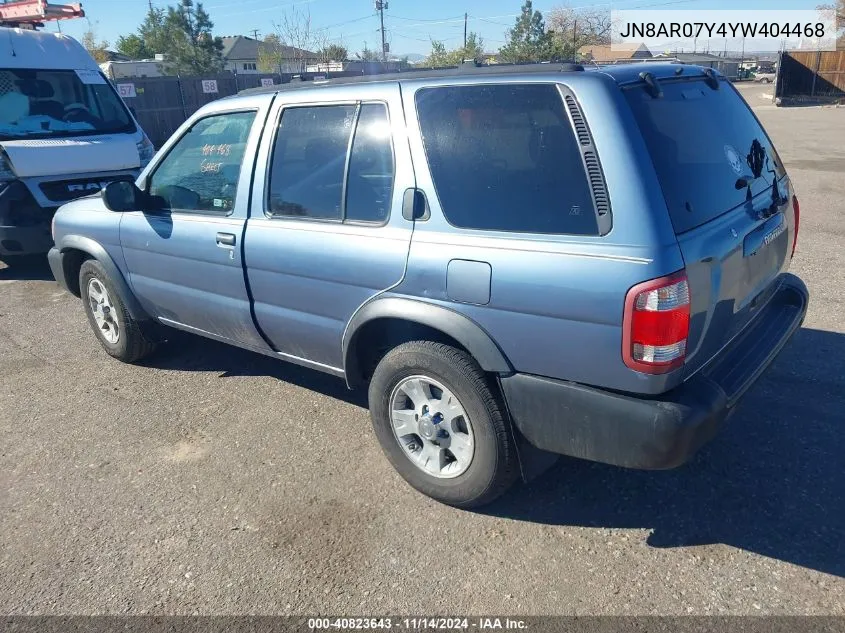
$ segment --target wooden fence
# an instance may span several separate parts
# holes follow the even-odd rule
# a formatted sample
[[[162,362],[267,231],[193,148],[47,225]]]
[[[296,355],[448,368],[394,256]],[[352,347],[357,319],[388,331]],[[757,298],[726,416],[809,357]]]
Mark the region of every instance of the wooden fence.
[[[291,81],[291,76],[275,74],[237,75],[225,72],[224,74],[196,77],[132,77],[112,80],[118,91],[156,147],[160,147],[187,118],[202,106],[217,99],[236,94],[241,90],[258,87],[267,83],[278,84]]]
[[[825,100],[845,98],[845,50],[837,51],[795,51],[781,53],[778,71],[778,78],[775,95],[785,102],[792,101]]]

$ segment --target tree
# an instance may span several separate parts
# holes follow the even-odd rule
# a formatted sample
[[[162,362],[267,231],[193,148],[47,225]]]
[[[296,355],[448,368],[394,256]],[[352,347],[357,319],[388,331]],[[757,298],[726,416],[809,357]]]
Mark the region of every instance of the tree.
[[[361,61],[369,62],[381,60],[381,54],[374,50],[369,49],[365,41],[363,50],[356,53],[356,58]]]
[[[304,11],[294,8],[283,13],[281,22],[274,25],[275,30],[281,44],[289,47],[287,53],[288,57],[285,61],[293,72],[305,72],[308,62],[316,60],[313,51],[327,46],[327,38],[325,30],[314,29],[312,25],[310,10],[306,9]]]
[[[170,39],[166,62],[168,69],[175,74],[183,74],[198,75],[222,71],[223,63],[221,52],[223,47],[222,39],[212,35],[213,23],[200,2],[194,4],[193,0],[180,0],[178,5],[168,7],[164,22],[165,34]]]
[[[197,75],[218,72],[223,68],[222,54],[222,40],[212,34],[213,23],[201,3],[194,4],[193,0],[179,0],[178,4],[163,9],[151,8],[136,33],[118,39],[118,50],[134,59],[149,59],[160,53],[166,58],[162,69],[173,74],[188,74]]]
[[[144,52],[151,58],[158,54],[168,54],[172,42],[172,38],[168,32],[169,28],[166,22],[166,14],[165,10],[158,8],[152,8],[147,14],[144,21],[139,28],[138,35],[144,44]]]
[[[348,50],[342,45],[333,44],[320,48],[317,52],[318,57],[320,62],[341,62],[346,61],[348,54]]]
[[[284,52],[285,48],[277,34],[267,34],[259,47],[257,65],[259,71],[267,73],[272,72],[282,72],[282,67],[284,60]]]
[[[137,34],[131,34],[127,36],[120,36],[117,41],[116,46],[117,51],[133,60],[151,59],[155,55],[149,51],[143,38]]]
[[[89,27],[82,37],[82,43],[90,55],[98,64],[109,61],[110,57],[108,51],[109,41],[101,41],[97,44],[95,29],[89,22]]]
[[[575,9],[562,7],[556,7],[548,15],[547,23],[550,48],[549,60],[576,60],[579,49],[585,45],[595,45],[610,44],[611,20],[609,12],[590,8]]]
[[[485,53],[484,48],[484,39],[474,32],[470,32],[467,36],[466,42],[466,46],[462,48],[461,55],[462,59],[468,59],[481,60]]]
[[[526,0],[522,6],[520,16],[516,18],[514,27],[508,31],[508,43],[500,49],[499,56],[503,61],[512,62],[535,62],[547,60],[550,56],[551,39],[545,28],[545,22],[541,12],[533,10],[532,0]]]
[[[450,52],[446,50],[445,44],[441,41],[435,40],[431,40],[431,51],[424,61],[424,66],[433,68],[444,67],[455,65],[452,62],[452,57]]]
[[[836,42],[836,48],[839,50],[845,50],[845,0],[837,0],[835,5],[833,4],[829,4],[818,6],[817,9],[834,12],[838,36]]]
[[[466,60],[480,60],[484,54],[484,44],[483,39],[474,32],[470,32],[467,37],[466,46],[457,48],[452,50],[447,50],[443,42],[436,40],[431,41],[432,48],[430,53],[424,61],[424,65],[432,68],[443,67],[458,66]]]

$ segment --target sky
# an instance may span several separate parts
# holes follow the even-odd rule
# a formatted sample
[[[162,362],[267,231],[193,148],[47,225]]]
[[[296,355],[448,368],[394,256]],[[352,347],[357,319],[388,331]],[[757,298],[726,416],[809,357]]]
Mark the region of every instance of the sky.
[[[443,40],[448,49],[462,45],[465,12],[469,15],[468,29],[482,35],[487,51],[494,51],[504,44],[506,35],[520,9],[522,0],[390,0],[385,15],[386,38],[393,54],[428,54],[431,39]],[[365,42],[370,48],[378,49],[380,42],[379,19],[372,0],[206,0],[203,4],[213,20],[215,35],[251,35],[255,28],[260,38],[272,32],[285,12],[309,12],[314,28],[324,28],[330,41],[343,44],[352,53],[363,48]],[[646,8],[686,9],[692,11],[703,9],[746,9],[759,11],[761,20],[771,9],[813,9],[819,0],[617,0],[613,2],[582,0],[535,0],[534,7],[544,13],[557,6],[625,9]],[[114,44],[118,36],[135,32],[148,9],[148,0],[82,0],[83,8],[99,39]],[[87,19],[74,19],[61,23],[61,30],[79,39],[88,27]],[[168,0],[153,0],[153,6],[166,7]],[[57,23],[50,23],[47,28],[57,31]]]

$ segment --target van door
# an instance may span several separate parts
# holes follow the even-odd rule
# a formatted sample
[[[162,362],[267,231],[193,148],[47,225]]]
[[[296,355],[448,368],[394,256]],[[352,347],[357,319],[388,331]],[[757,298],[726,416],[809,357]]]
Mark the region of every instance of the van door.
[[[345,327],[358,308],[374,296],[403,280],[413,225],[402,217],[401,209],[404,190],[415,185],[397,84],[321,88],[319,104],[313,101],[315,92],[282,94],[283,102],[272,116],[274,134],[267,134],[256,175],[256,183],[263,182],[265,191],[256,184],[245,235],[246,270],[253,297],[256,322],[280,355],[338,374],[342,374],[342,339]]]
[[[254,108],[217,112],[196,120],[175,143],[164,149],[164,158],[157,163],[148,179],[147,191],[158,199],[160,208],[125,213],[121,221],[120,238],[132,288],[145,310],[166,324],[225,341],[263,350],[269,349],[253,325],[242,265],[241,242],[248,207],[251,171],[263,121],[269,105]]]

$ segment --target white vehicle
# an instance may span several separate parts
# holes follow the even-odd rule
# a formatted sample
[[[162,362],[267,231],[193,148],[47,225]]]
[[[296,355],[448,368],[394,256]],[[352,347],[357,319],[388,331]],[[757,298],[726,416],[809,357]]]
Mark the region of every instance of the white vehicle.
[[[61,34],[0,27],[0,259],[10,265],[19,256],[46,253],[52,245],[51,222],[56,209],[65,202],[97,192],[111,180],[134,179],[153,156],[153,146],[119,96],[82,45],[71,37]]]

